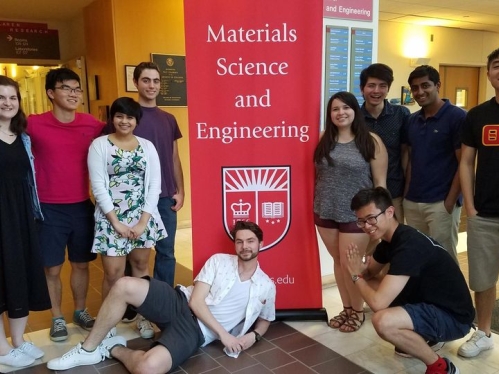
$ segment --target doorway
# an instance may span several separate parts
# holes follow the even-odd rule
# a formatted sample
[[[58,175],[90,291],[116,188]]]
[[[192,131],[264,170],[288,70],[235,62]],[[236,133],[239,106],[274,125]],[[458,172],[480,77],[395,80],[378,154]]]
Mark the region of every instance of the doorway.
[[[480,67],[451,66],[441,65],[439,71],[441,80],[440,97],[449,99],[451,103],[467,111],[478,105],[480,71]],[[461,217],[459,229],[459,233],[466,231],[466,213],[464,207],[461,212]]]

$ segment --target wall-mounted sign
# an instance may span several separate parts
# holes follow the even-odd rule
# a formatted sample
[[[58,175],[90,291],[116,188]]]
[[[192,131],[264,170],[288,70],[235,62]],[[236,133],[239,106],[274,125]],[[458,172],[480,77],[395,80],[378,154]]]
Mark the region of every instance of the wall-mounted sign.
[[[8,20],[0,20],[0,27],[4,27],[24,29],[48,29],[48,25],[45,23],[23,22],[14,21]]]
[[[37,28],[23,27],[0,27],[0,58],[29,59],[42,59],[59,60],[60,56],[58,30],[41,29]]]
[[[157,98],[157,106],[172,106],[183,107],[187,106],[186,79],[186,71],[185,56],[174,55],[156,54],[152,53],[151,56],[151,60],[158,65],[160,72],[161,84],[160,93]]]
[[[369,21],[373,21],[373,0],[324,0],[323,4],[324,8],[323,15],[326,18],[332,18],[352,20]]]
[[[360,88],[360,75],[361,71],[372,63],[373,47],[373,29],[367,29],[351,28],[351,46],[350,69],[350,90],[356,97],[360,104],[362,104],[364,100]]]
[[[347,91],[348,87],[347,83],[348,73],[349,43],[349,27],[326,26],[326,57],[325,66],[326,70],[325,79],[325,93],[324,98],[326,107],[330,97],[335,93],[341,91]]]

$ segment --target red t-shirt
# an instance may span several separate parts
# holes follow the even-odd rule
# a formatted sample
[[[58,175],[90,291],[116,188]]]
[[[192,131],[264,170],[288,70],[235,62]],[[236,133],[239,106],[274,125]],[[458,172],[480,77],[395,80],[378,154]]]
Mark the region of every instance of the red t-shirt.
[[[82,113],[76,113],[74,121],[69,123],[62,123],[50,111],[42,114],[29,116],[27,131],[32,141],[32,151],[35,158],[35,168],[39,199],[44,203],[66,204],[86,201],[89,197],[89,179],[87,163],[88,150],[91,143],[101,132],[104,124],[88,114]]]

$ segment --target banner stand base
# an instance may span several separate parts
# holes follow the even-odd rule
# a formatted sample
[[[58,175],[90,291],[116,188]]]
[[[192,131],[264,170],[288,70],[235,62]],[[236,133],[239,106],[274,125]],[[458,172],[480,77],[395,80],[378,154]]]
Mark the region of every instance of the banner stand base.
[[[328,322],[328,317],[327,312],[325,308],[320,308],[316,309],[276,309],[276,320],[281,321],[296,321],[315,320]]]

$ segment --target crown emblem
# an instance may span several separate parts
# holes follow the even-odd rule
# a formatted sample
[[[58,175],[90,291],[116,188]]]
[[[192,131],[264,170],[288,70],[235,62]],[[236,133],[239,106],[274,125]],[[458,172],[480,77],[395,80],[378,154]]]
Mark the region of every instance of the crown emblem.
[[[243,203],[242,198],[241,200],[240,198],[239,203],[232,203],[231,205],[231,209],[233,213],[233,217],[236,218],[249,218],[249,213],[251,209],[251,204],[249,203]]]

